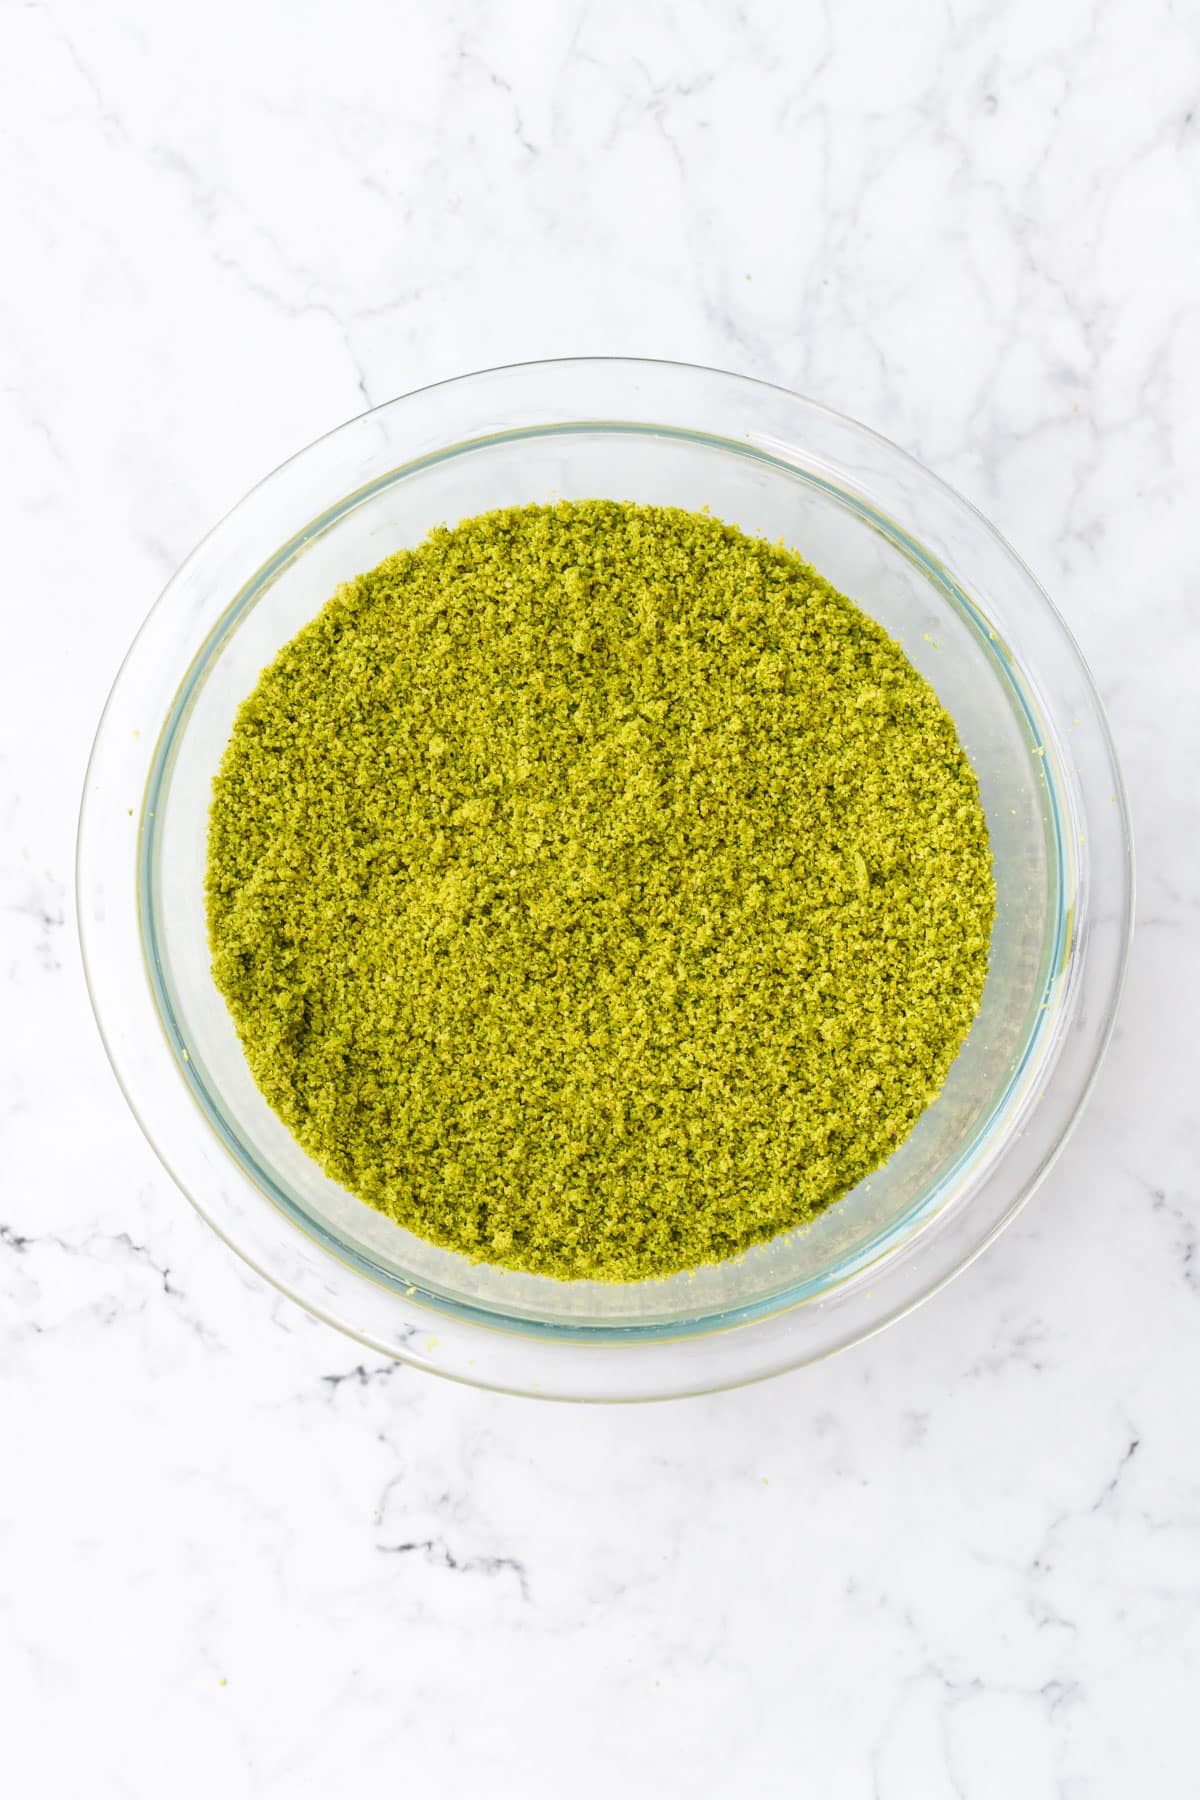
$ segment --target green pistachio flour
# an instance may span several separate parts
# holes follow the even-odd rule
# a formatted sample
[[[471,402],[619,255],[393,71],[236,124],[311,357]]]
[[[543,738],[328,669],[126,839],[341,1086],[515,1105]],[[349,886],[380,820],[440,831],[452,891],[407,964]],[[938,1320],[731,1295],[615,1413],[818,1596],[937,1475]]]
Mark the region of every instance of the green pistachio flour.
[[[945,710],[893,640],[795,555],[702,514],[594,500],[498,511],[440,531],[345,585],[278,655],[241,708],[213,790],[206,890],[214,969],[262,1094],[328,1174],[414,1233],[473,1258],[563,1278],[638,1280],[720,1260],[813,1218],[887,1158],[936,1095],[980,1005],[995,902],[988,839],[976,781]]]

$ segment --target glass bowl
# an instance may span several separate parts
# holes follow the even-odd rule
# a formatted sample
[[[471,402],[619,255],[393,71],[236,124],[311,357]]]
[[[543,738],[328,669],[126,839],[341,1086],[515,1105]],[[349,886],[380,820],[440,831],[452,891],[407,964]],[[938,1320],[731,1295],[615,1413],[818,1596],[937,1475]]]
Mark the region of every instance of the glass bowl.
[[[92,1002],[117,1075],[150,1141],[195,1206],[242,1257],[299,1303],[376,1350],[464,1380],[511,1391],[588,1399],[649,1398],[718,1389],[809,1361],[870,1333],[933,1291],[995,1236],[1044,1174],[1081,1109],[1111,1030],[1130,940],[1132,850],[1120,775],[1097,695],[1072,637],[1029,571],[975,510],[906,454],[867,429],[786,391],[730,374],[673,364],[589,358],[502,368],[427,388],[364,414],[307,448],[257,486],[197,548],[170,582],[128,653],[102,718],[86,781],[78,856],[78,910]],[[274,654],[346,579],[421,539],[432,526],[505,505],[596,496],[709,510],[755,535],[785,541],[897,637],[948,708],[978,775],[996,862],[997,913],[983,1007],[938,1099],[887,1163],[814,1223],[723,1264],[641,1284],[565,1283],[476,1263],[416,1238],[339,1187],[302,1151],[256,1090],[208,964],[203,883],[209,789],[238,705]]]

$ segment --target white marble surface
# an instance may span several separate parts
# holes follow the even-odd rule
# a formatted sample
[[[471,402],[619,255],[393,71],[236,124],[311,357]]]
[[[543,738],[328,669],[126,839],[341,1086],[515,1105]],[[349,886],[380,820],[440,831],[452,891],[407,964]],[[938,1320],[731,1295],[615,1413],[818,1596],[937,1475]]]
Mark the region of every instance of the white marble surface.
[[[0,1788],[14,1796],[313,1796],[395,1788],[422,1796],[809,1794],[901,1800],[1194,1796],[1200,1789],[1200,1274],[1196,1020],[1200,1007],[1196,489],[1200,471],[1200,13],[1191,0],[843,0],[454,3],[14,0],[0,8],[0,454],[4,640],[0,687]],[[85,1001],[70,901],[75,809],[95,719],[123,648],[175,563],[259,474],[369,401],[475,366],[582,350],[680,357],[768,375],[842,408],[907,444],[993,516],[1057,597],[1094,665],[1124,755],[1140,842],[1140,930],[1121,1027],[1088,1117],[1040,1196],[985,1259],[907,1322],[825,1366],[713,1400],[602,1411],[500,1399],[379,1365],[260,1285],[197,1220],[141,1140],[109,1074]]]

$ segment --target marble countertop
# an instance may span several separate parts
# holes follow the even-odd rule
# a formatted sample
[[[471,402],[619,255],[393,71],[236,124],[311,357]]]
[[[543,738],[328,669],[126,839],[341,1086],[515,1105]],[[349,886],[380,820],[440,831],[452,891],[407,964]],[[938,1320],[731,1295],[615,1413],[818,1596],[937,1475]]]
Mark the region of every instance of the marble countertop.
[[[1172,0],[910,0],[450,3],[41,0],[0,10],[4,650],[0,670],[0,1781],[13,1796],[329,1796],[385,1780],[422,1797],[785,1794],[913,1800],[1196,1795],[1200,1658],[1200,1127],[1194,1021],[1200,1013],[1200,617],[1193,532],[1200,465],[1200,18]],[[96,719],[122,651],[174,565],[260,474],[367,403],[473,367],[582,351],[660,356],[727,366],[788,384],[882,429],[962,489],[1014,542],[1064,610],[1096,672],[1125,763],[1140,848],[1139,931],[1121,1023],[1090,1110],[1051,1178],[1004,1238],[945,1292],[883,1336],[826,1364],[740,1393],[639,1409],[552,1406],[469,1391],[373,1359],[260,1284],[193,1215],[142,1139],[110,1075],[85,998],[70,901],[76,804]]]

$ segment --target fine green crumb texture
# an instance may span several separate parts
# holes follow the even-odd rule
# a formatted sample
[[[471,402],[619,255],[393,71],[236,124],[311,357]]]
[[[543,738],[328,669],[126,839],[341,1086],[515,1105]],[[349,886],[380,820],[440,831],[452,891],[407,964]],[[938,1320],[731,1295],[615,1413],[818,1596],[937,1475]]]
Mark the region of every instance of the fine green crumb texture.
[[[935,693],[886,634],[795,555],[702,514],[595,500],[493,512],[441,531],[345,585],[275,659],[241,708],[213,790],[206,889],[214,972],[263,1095],[329,1175],[415,1233],[477,1259],[564,1278],[637,1280],[720,1260],[813,1218],[886,1158],[936,1095],[982,999],[994,902],[988,835],[974,775]]]

